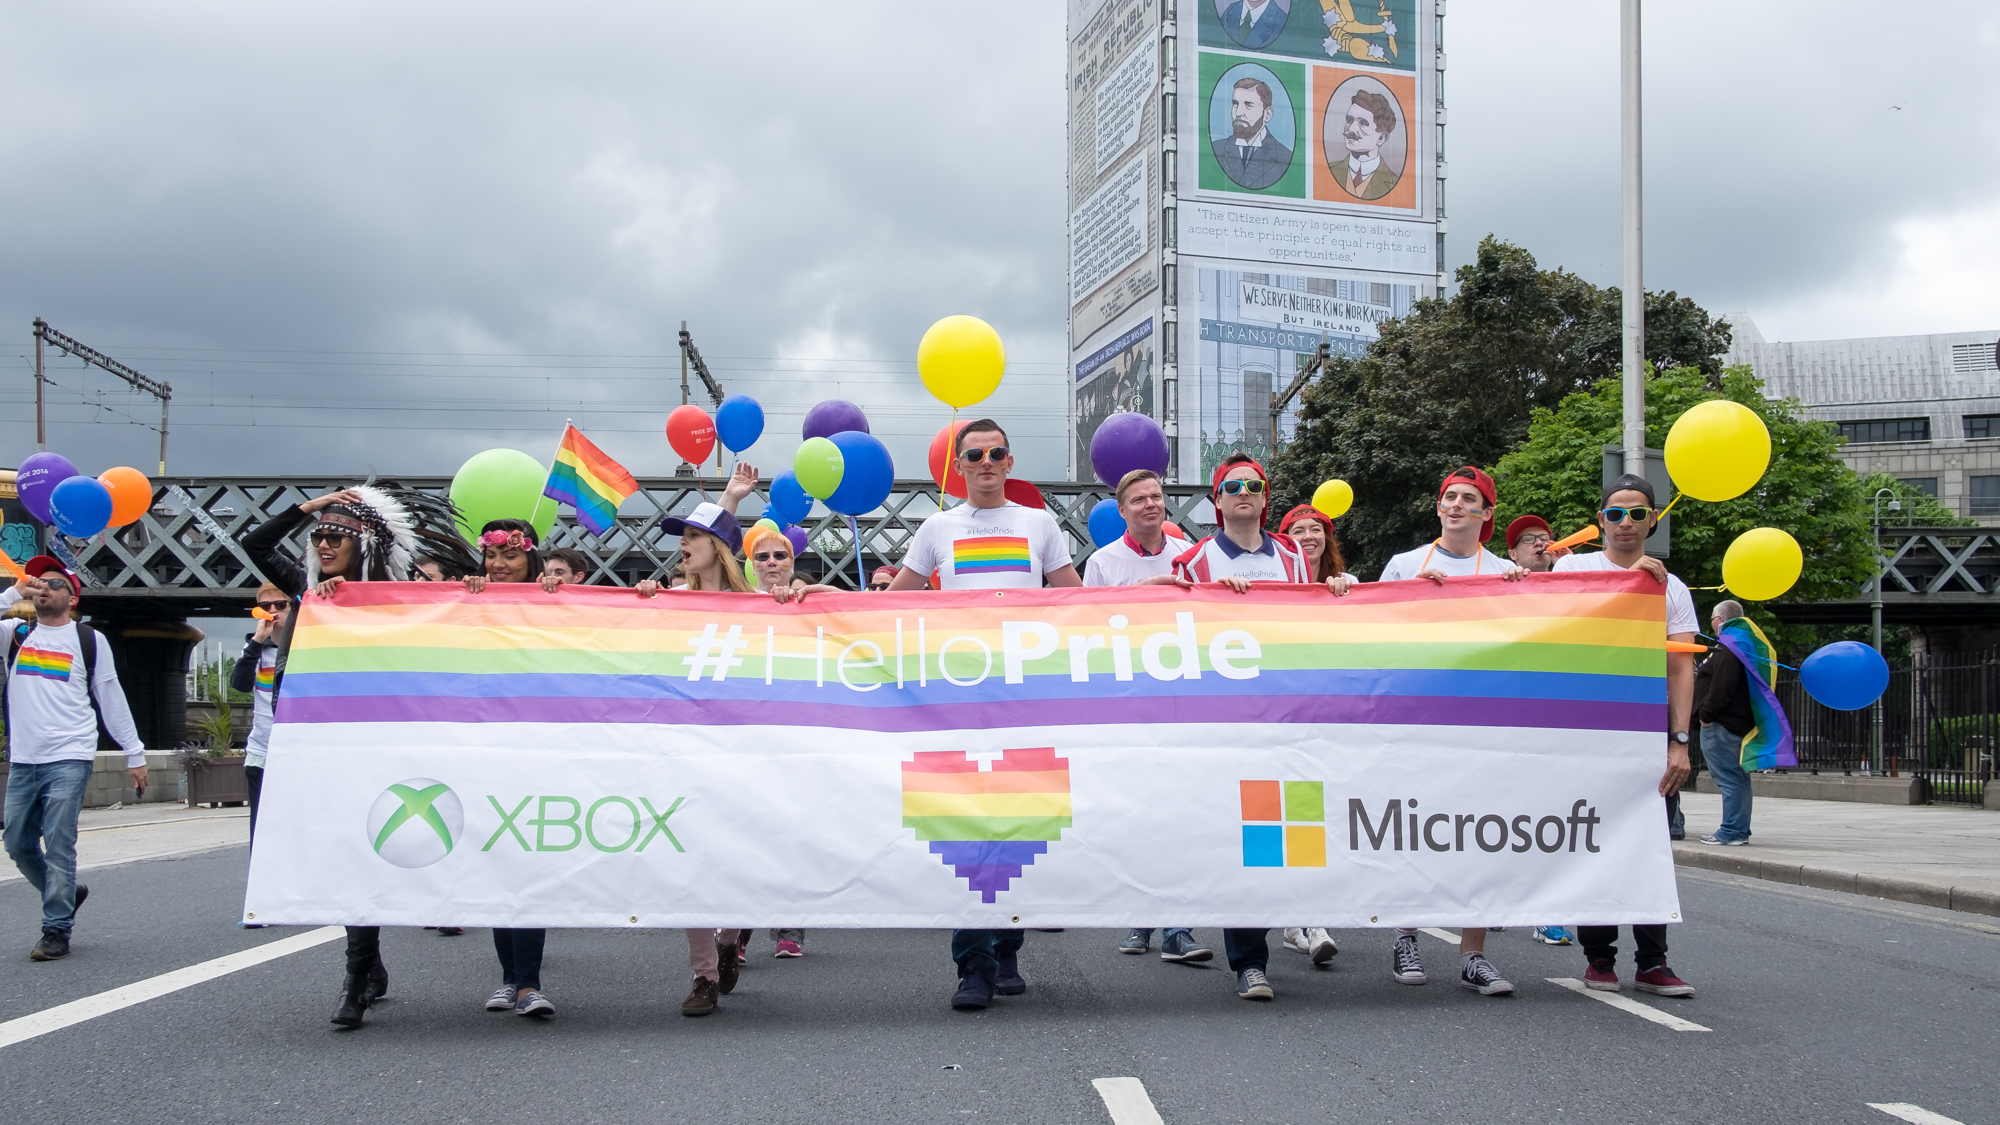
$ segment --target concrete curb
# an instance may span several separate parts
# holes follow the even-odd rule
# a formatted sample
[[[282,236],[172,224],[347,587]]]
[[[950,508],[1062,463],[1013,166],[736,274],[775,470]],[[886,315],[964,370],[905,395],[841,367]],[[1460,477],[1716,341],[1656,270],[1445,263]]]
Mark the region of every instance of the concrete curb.
[[[1677,844],[1674,848],[1675,864],[1782,883],[1911,903],[1942,909],[2000,917],[2000,894],[1983,890],[1955,888],[1944,884],[1819,868],[1807,865],[1765,860],[1730,850],[1701,845]]]

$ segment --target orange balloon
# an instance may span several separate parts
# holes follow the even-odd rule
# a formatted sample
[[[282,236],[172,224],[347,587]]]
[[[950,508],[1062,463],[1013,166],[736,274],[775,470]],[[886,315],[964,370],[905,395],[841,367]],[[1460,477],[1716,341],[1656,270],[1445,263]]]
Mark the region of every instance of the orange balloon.
[[[971,423],[969,419],[944,426],[934,437],[929,448],[929,459],[930,478],[934,483],[941,480],[943,489],[947,495],[959,498],[967,498],[967,488],[960,462],[951,455],[951,446],[957,432]]]
[[[153,499],[153,490],[149,479],[138,470],[128,467],[115,467],[104,472],[98,479],[110,494],[113,509],[107,526],[122,527],[135,522],[150,509]]]

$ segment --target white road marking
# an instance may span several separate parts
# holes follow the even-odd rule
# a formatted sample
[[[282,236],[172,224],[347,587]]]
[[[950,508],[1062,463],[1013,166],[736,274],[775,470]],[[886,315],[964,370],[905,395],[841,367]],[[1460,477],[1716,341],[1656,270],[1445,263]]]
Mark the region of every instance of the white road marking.
[[[1963,1123],[1951,1118],[1909,1103],[1866,1103],[1871,1107],[1891,1116],[1916,1125],[1963,1125]]]
[[[1146,1091],[1141,1080],[1135,1077],[1113,1077],[1094,1080],[1093,1085],[1101,1096],[1115,1125],[1165,1125]]]
[[[326,926],[163,974],[28,1015],[0,1023],[0,1049],[256,965],[322,945],[344,936],[343,926]]]
[[[1582,980],[1574,978],[1546,978],[1549,982],[1590,998],[1677,1031],[1710,1032],[1710,1028],[1667,1013],[1619,993],[1589,989]]]
[[[1460,944],[1460,936],[1439,928],[1427,928],[1420,929],[1422,933],[1428,934],[1450,944]]]

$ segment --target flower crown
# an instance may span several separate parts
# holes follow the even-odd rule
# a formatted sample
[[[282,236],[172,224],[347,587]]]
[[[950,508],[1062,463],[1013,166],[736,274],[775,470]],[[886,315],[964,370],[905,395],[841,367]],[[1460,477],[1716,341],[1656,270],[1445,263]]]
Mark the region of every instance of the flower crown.
[[[507,547],[523,551],[532,550],[536,544],[519,530],[500,531],[495,530],[483,533],[478,540],[480,547]]]

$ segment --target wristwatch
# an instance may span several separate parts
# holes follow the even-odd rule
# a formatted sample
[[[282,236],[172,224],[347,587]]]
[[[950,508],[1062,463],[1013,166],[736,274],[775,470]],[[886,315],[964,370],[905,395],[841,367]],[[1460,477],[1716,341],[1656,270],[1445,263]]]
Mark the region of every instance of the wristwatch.
[[[1677,744],[1684,746],[1690,744],[1690,736],[1688,731],[1675,731],[1670,733],[1670,739]]]

